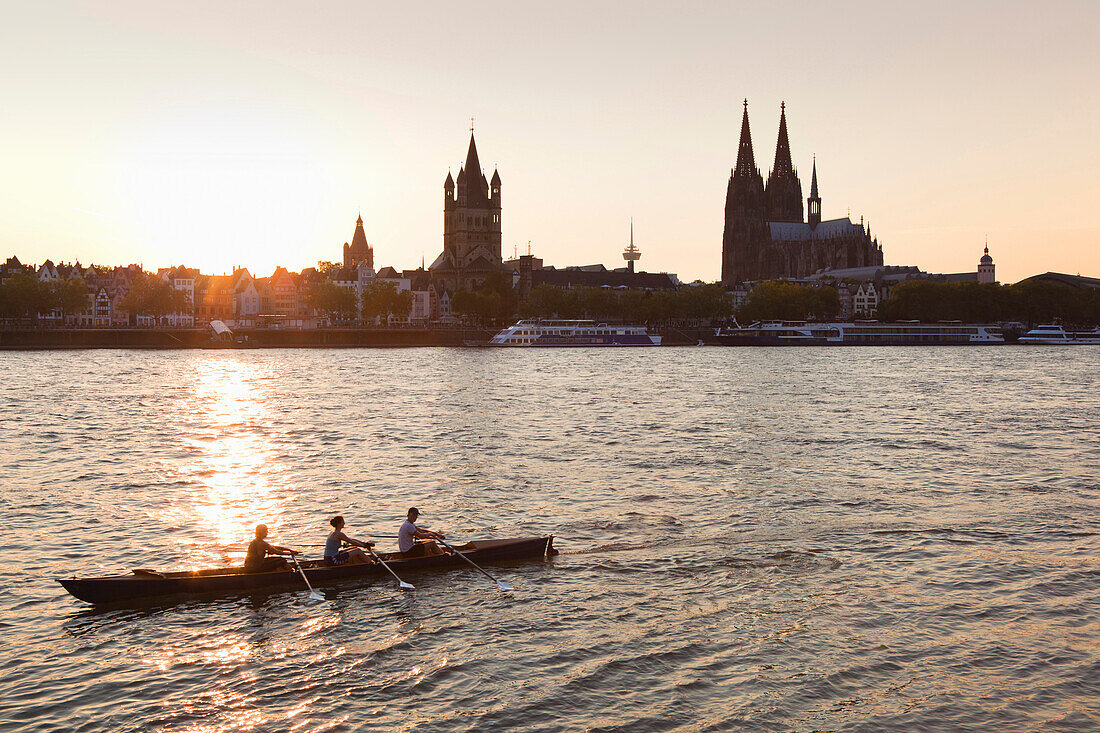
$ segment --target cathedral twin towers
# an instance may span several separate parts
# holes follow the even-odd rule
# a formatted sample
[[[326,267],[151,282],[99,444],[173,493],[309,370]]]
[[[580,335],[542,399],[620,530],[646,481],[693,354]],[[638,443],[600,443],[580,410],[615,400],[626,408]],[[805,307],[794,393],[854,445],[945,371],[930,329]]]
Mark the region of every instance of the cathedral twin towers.
[[[883,264],[882,249],[862,224],[855,224],[847,218],[822,221],[815,162],[804,221],[802,186],[791,159],[784,105],[781,105],[780,124],[774,164],[765,183],[754,159],[746,101],[744,109],[736,166],[731,172],[726,197],[722,257],[722,282],[729,287],[737,283],[782,278],[802,278],[826,268],[838,269]]]

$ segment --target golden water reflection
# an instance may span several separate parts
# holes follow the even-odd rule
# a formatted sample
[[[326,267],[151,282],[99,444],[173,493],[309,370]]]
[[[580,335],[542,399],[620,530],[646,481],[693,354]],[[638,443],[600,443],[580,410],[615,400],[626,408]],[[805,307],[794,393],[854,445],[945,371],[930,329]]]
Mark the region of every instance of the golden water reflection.
[[[188,495],[174,505],[177,526],[197,526],[202,536],[191,550],[191,562],[196,566],[242,562],[243,548],[252,537],[256,524],[268,524],[273,538],[277,538],[284,511],[281,492],[275,490],[275,477],[280,467],[277,448],[273,445],[274,395],[262,385],[270,370],[266,365],[243,362],[232,356],[201,354],[195,357],[183,398],[177,405],[186,429],[181,440],[193,457],[182,467],[179,483],[187,488]]]

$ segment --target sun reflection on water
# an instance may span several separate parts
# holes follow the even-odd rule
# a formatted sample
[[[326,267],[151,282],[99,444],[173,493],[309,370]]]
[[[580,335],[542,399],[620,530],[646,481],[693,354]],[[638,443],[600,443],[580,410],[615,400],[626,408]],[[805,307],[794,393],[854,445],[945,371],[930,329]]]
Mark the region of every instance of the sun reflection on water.
[[[196,356],[188,392],[179,406],[188,429],[183,439],[192,456],[181,472],[180,483],[187,487],[189,494],[184,502],[176,505],[176,519],[183,527],[198,524],[203,537],[191,551],[191,561],[197,565],[223,564],[228,560],[238,563],[243,560],[243,546],[250,540],[256,524],[267,523],[273,537],[277,537],[285,505],[273,479],[279,467],[277,448],[272,444],[273,396],[260,383],[269,370],[264,364],[245,363],[231,357],[204,354]],[[238,548],[227,553],[227,544]]]

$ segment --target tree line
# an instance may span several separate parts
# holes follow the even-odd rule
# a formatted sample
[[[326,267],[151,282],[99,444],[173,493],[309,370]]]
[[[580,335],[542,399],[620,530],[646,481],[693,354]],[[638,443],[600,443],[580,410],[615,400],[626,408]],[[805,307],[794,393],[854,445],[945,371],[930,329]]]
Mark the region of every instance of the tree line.
[[[86,282],[80,278],[62,281],[41,281],[34,274],[22,272],[13,275],[0,285],[0,317],[8,319],[23,319],[38,320],[39,316],[58,312],[62,317],[86,310],[90,303]]]
[[[974,323],[1017,321],[1029,324],[1060,322],[1069,325],[1088,327],[1100,324],[1100,290],[1077,288],[1062,284],[1038,280],[1026,280],[1011,285],[981,284],[975,282],[939,283],[923,280],[910,280],[893,288],[888,299],[880,303],[878,316],[881,320],[918,320],[932,322],[943,320],[958,320]]]
[[[15,273],[0,286],[0,317],[7,319],[37,321],[57,315],[62,322],[68,317],[87,311],[93,305],[87,282],[80,278],[58,281],[43,281],[30,272]],[[126,293],[118,305],[130,314],[150,317],[158,321],[169,314],[187,311],[191,307],[187,296],[162,279],[148,273],[135,273]]]
[[[519,316],[526,318],[542,318],[591,319],[633,323],[695,325],[727,320],[733,312],[733,300],[721,285],[700,283],[674,290],[641,291],[590,287],[578,287],[566,290],[547,285],[539,285],[532,289],[527,300],[518,305]]]
[[[838,291],[831,286],[813,287],[782,281],[768,281],[760,284],[753,288],[746,300],[736,312],[737,319],[744,323],[767,320],[826,320],[835,318],[840,308]]]
[[[354,290],[328,282],[314,283],[307,288],[304,301],[313,309],[328,316],[335,322],[345,322],[358,320],[387,322],[392,317],[403,319],[408,317],[412,307],[413,297],[410,291],[399,292],[395,283],[381,280],[374,280],[363,289],[362,295],[358,299]]]
[[[1067,285],[1037,280],[1027,280],[1011,285],[983,284],[972,281],[948,283],[914,279],[896,285],[890,291],[889,297],[879,303],[876,318],[882,321],[914,320],[929,322],[956,320],[972,323],[988,323],[1018,321],[1027,324],[1047,323],[1058,321],[1070,325],[1088,327],[1100,324],[1100,290],[1075,288]],[[828,285],[813,287],[782,281],[770,281],[756,285],[735,315],[742,322],[769,320],[829,320],[835,318],[840,310],[837,289]]]

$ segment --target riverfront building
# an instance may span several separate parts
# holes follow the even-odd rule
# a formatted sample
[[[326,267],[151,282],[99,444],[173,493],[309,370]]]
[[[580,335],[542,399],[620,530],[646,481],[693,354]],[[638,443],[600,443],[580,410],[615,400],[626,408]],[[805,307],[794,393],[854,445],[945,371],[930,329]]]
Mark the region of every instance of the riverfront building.
[[[780,124],[774,163],[766,184],[754,159],[746,100],[744,110],[736,166],[731,172],[726,196],[721,275],[723,284],[731,287],[738,283],[783,278],[803,278],[825,268],[850,268],[883,265],[883,250],[862,223],[856,225],[848,217],[822,221],[815,160],[805,220],[802,201],[802,186],[791,158],[785,114],[785,105],[781,105]]]
[[[460,168],[456,183],[449,172],[445,181],[443,250],[429,268],[433,278],[444,289],[453,293],[459,289],[474,290],[495,273],[511,278],[511,270],[502,265],[501,232],[501,178],[495,169],[491,181],[487,181],[481,167],[472,130],[465,165]]]

